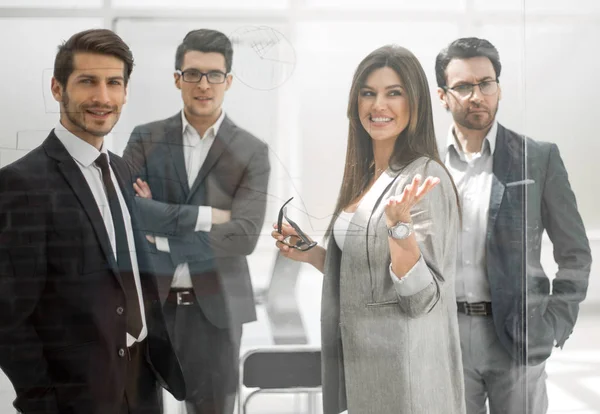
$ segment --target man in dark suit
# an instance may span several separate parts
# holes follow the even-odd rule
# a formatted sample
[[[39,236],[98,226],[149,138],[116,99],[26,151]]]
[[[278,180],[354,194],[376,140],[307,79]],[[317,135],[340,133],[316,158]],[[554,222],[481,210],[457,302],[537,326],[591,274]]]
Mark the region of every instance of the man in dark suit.
[[[126,86],[133,67],[133,57],[128,47],[114,32],[97,29],[77,33],[59,47],[55,62],[51,93],[60,105],[60,121],[43,143],[21,159],[0,170],[0,345],[0,366],[14,386],[17,396],[14,405],[20,412],[28,414],[158,414],[162,412],[155,386],[158,382],[180,400],[185,398],[185,386],[181,369],[172,348],[158,299],[157,284],[151,268],[148,244],[138,227],[134,207],[130,171],[126,163],[106,149],[104,138],[116,124],[126,97]]]
[[[562,347],[573,330],[580,305],[586,294],[591,263],[590,247],[563,162],[555,144],[535,141],[505,128],[495,120],[501,94],[499,79],[501,67],[498,51],[487,39],[463,38],[453,42],[439,53],[436,60],[438,91],[442,106],[452,114],[454,120],[445,149],[445,162],[455,181],[461,198],[463,223],[459,242],[456,284],[468,414],[485,413],[486,398],[492,414],[507,413],[539,414],[547,411],[545,360],[550,356],[553,346]],[[552,242],[559,270],[551,284],[540,263],[541,242],[544,229]]]
[[[238,359],[243,324],[256,319],[252,288],[246,256],[254,250],[264,221],[269,174],[270,170],[267,145],[232,122],[222,109],[223,98],[232,81],[231,69],[233,52],[231,42],[222,32],[202,29],[189,32],[175,53],[175,86],[182,91],[183,110],[172,117],[136,127],[124,152],[124,158],[133,165],[139,178],[134,184],[149,240],[156,244],[161,265],[159,291],[170,333],[183,367],[188,393],[186,404],[188,413],[233,413],[238,375]]]

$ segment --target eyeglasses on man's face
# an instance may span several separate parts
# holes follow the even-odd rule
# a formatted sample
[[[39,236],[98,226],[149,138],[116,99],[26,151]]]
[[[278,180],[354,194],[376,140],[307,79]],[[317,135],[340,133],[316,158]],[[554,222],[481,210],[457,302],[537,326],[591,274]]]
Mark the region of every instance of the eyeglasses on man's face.
[[[216,71],[202,72],[198,70],[194,69],[188,69],[183,71],[179,70],[176,70],[176,73],[180,75],[184,82],[193,83],[200,83],[202,79],[205,75],[209,84],[221,84],[225,82],[227,74],[221,71]]]
[[[454,92],[462,98],[470,97],[473,93],[476,86],[478,86],[482,94],[487,96],[494,95],[498,90],[498,80],[487,80],[476,84],[472,84],[468,83],[462,84],[452,87],[443,87],[446,91],[450,90]]]
[[[290,225],[296,232],[297,236],[288,236],[281,242],[288,246],[302,251],[306,251],[316,246],[317,242],[313,241],[309,236],[304,233],[296,223],[289,219],[286,213],[287,205],[293,198],[293,197],[284,203],[280,210],[278,215],[277,228],[278,233],[283,234],[282,231],[283,217]]]

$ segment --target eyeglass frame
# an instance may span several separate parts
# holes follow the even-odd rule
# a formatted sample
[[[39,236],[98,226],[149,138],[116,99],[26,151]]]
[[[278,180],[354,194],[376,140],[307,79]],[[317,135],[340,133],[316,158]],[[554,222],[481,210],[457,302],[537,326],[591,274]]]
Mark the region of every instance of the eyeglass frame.
[[[498,90],[499,84],[499,79],[494,79],[492,80],[487,80],[474,84],[470,83],[466,83],[458,85],[454,87],[445,86],[441,88],[446,91],[450,90],[454,92],[462,98],[468,98],[472,96],[475,90],[475,86],[479,87],[480,92],[485,96],[491,96],[495,94]],[[482,89],[481,84],[490,84],[494,82],[497,86],[495,91],[489,94],[485,93]],[[455,89],[461,87],[465,87],[470,86],[470,91],[467,95],[463,95]]]
[[[278,233],[283,234],[281,230],[284,218],[297,233],[298,240],[295,244],[291,244],[290,239],[295,236],[289,235],[281,242],[289,247],[302,251],[307,251],[315,247],[318,243],[314,241],[300,229],[300,228],[294,221],[290,220],[286,213],[286,205],[295,197],[290,197],[282,206],[279,211],[277,225],[277,229]]]
[[[202,72],[196,69],[189,69],[182,71],[178,69],[174,72],[179,75],[184,82],[189,83],[198,83],[202,82],[202,80],[206,75],[207,82],[210,84],[222,84],[226,82],[228,73],[217,70],[213,70],[208,72]],[[199,73],[201,78],[197,81],[189,81],[185,80],[185,73],[192,70]],[[213,73],[217,73],[223,76],[223,82],[211,82],[208,75]]]

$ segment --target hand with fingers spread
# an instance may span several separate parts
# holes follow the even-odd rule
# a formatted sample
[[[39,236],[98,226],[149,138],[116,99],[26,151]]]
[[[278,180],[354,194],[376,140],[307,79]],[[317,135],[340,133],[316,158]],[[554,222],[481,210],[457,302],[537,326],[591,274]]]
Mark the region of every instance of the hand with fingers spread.
[[[397,222],[411,223],[411,216],[410,212],[413,206],[417,204],[422,198],[440,182],[440,178],[429,176],[422,182],[422,178],[418,173],[413,179],[411,183],[406,186],[400,196],[390,197],[387,201],[385,209],[386,221],[388,227],[393,227]]]

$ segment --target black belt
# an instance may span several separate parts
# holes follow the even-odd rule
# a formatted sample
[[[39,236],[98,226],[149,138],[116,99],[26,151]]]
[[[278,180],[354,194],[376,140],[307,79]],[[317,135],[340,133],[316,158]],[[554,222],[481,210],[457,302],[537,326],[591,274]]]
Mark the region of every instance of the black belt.
[[[167,302],[171,302],[177,305],[191,305],[196,303],[196,296],[193,288],[172,288],[169,292],[167,298]]]
[[[468,315],[475,316],[487,316],[492,315],[492,306],[491,302],[479,302],[475,303],[461,302],[457,302],[458,312]]]

